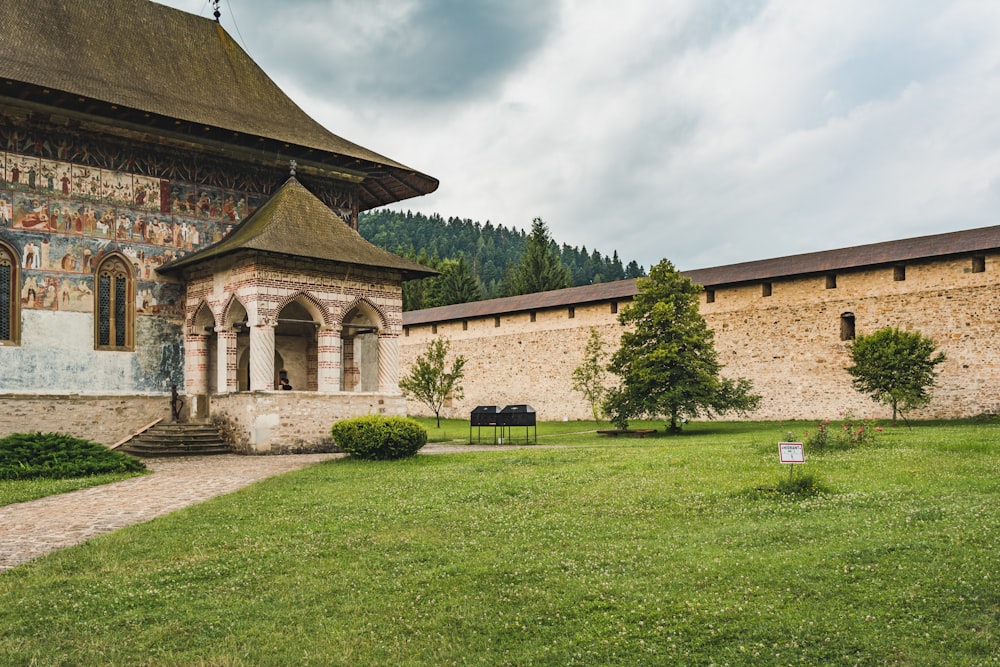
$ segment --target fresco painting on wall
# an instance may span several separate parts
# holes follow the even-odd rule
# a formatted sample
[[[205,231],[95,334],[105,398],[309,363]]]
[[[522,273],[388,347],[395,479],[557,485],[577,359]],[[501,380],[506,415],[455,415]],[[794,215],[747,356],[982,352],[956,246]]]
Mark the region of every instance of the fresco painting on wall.
[[[16,228],[43,231],[49,231],[49,222],[48,201],[34,196],[30,193],[22,193],[18,192],[14,196],[13,226]]]
[[[13,209],[12,204],[13,198],[11,192],[0,192],[0,228],[8,228],[12,226],[13,222]]]
[[[76,197],[88,200],[96,200],[100,198],[101,188],[99,169],[76,165],[72,165],[72,194]]]
[[[133,201],[133,187],[131,175],[115,171],[101,170],[101,177],[102,197],[104,201],[115,206],[130,206]]]

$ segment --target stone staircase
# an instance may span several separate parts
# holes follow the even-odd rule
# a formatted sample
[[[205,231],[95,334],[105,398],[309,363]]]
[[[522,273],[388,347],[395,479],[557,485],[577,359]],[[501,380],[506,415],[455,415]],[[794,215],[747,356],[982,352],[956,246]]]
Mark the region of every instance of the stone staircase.
[[[199,456],[232,453],[232,449],[222,438],[217,428],[212,423],[172,423],[158,422],[134,436],[115,449],[119,451],[140,457],[187,456]]]

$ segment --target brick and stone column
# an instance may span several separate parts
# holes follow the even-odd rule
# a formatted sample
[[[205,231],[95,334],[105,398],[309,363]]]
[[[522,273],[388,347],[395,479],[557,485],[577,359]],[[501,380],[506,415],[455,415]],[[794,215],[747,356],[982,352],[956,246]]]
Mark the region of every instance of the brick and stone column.
[[[275,373],[274,364],[275,344],[274,327],[269,325],[258,325],[250,327],[250,356],[249,360],[250,370],[250,391],[263,391],[274,390],[274,377]]]
[[[397,334],[378,334],[378,393],[399,394],[400,390],[398,385],[399,377],[399,339]]]
[[[216,327],[217,337],[217,382],[216,386],[219,393],[234,393],[238,391],[237,368],[237,333],[230,328]]]
[[[340,327],[330,327],[324,326],[318,331],[317,352],[317,391],[323,393],[335,393],[341,391],[341,332]]]

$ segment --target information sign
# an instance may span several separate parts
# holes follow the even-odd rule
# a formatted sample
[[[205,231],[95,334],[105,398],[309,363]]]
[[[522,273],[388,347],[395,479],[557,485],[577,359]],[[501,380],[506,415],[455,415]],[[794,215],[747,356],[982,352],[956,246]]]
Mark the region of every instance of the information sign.
[[[802,442],[779,442],[779,458],[781,463],[786,464],[800,464],[804,463],[804,447]]]

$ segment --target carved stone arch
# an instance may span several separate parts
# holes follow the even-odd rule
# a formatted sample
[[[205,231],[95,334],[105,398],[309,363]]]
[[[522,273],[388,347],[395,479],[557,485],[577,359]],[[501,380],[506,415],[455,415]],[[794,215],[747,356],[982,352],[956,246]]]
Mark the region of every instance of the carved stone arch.
[[[226,302],[221,311],[221,315],[218,319],[221,326],[230,327],[235,323],[242,322],[247,317],[249,312],[242,300],[236,294],[232,294]]]
[[[108,350],[130,351],[134,349],[135,341],[135,332],[136,269],[132,259],[120,252],[114,251],[99,259],[94,271],[94,309],[95,349]]]
[[[332,316],[329,309],[318,299],[310,293],[304,291],[300,291],[288,296],[279,302],[275,309],[276,319],[285,307],[294,302],[299,304],[313,317],[314,321],[327,326],[332,324]]]
[[[210,335],[214,330],[217,325],[215,315],[207,301],[201,300],[198,306],[193,313],[189,320],[187,327],[189,335]]]
[[[384,312],[378,307],[371,303],[368,299],[361,297],[357,297],[345,307],[340,312],[337,319],[337,324],[343,325],[344,319],[353,311],[357,309],[364,313],[371,319],[377,322],[378,329],[386,332],[389,328],[389,322]]]

